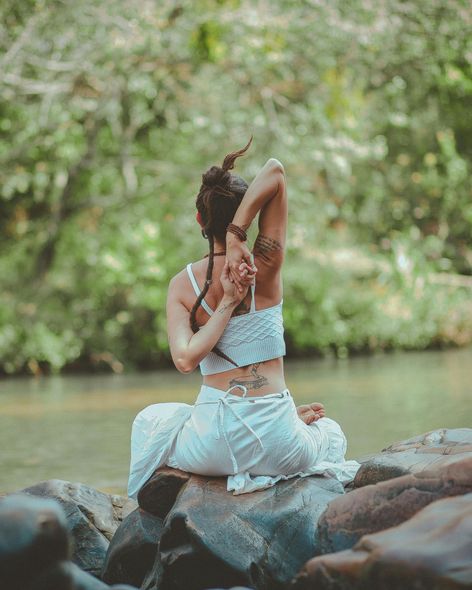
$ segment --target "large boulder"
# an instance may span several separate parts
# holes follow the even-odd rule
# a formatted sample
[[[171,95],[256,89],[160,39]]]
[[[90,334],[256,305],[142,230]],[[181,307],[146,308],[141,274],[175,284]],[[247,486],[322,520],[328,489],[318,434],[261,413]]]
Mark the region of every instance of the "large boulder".
[[[163,525],[162,519],[138,508],[126,517],[118,528],[110,544],[104,565],[102,576],[102,580],[110,584],[117,583],[127,583],[137,586],[141,586],[146,575],[152,568],[157,555],[157,546],[162,533]]]
[[[70,550],[66,517],[59,505],[51,500],[38,500],[22,495],[11,495],[0,500],[0,588],[24,590],[32,579],[39,576],[42,571],[46,570],[57,562],[68,558]]]
[[[144,588],[165,590],[179,588],[194,590],[222,586],[250,585],[259,589],[285,587],[307,559],[319,553],[315,534],[319,516],[331,501],[344,493],[343,485],[334,479],[317,476],[297,478],[282,482],[271,488],[250,494],[235,496],[226,491],[226,478],[211,478],[192,475],[180,490],[174,505],[166,518],[155,566],[159,579],[146,578]]]
[[[69,560],[71,542],[68,524],[63,508],[56,500],[33,497],[25,494],[14,494],[0,500],[0,588],[7,590],[108,590],[110,587],[91,575],[83,571]],[[129,586],[115,587],[115,590],[134,590]]]
[[[362,462],[351,487],[356,488],[412,473],[419,473],[432,467],[437,468],[455,461],[457,455],[459,454],[463,457],[472,457],[472,428],[459,428],[457,429],[440,429],[428,432],[393,444],[384,449],[379,453]]]
[[[319,520],[318,533],[318,545],[322,553],[329,553],[351,548],[363,535],[380,531],[399,524],[409,519],[428,504],[444,497],[460,495],[472,492],[472,457],[459,455],[454,455],[454,461],[444,464],[440,462],[438,468],[407,475],[357,489],[333,500]]]
[[[363,536],[352,549],[310,559],[295,580],[292,590],[396,590],[412,588],[416,590],[464,590],[472,588],[472,493],[459,497],[442,499],[434,502],[400,525],[374,534]]]
[[[136,507],[136,502],[119,496],[103,493],[80,483],[75,483],[59,480],[48,480],[24,489],[22,493],[43,498],[51,498],[57,500],[64,510],[73,540],[73,546],[72,561],[78,565],[81,569],[95,576],[100,577],[109,543],[124,516]]]

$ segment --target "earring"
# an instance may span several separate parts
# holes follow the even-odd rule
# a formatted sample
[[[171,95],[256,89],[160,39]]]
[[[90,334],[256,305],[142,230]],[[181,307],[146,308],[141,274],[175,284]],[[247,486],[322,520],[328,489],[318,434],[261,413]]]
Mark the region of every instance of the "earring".
[[[201,233],[201,234],[204,239],[208,239],[207,233],[206,235],[204,228],[203,230],[202,228]]]

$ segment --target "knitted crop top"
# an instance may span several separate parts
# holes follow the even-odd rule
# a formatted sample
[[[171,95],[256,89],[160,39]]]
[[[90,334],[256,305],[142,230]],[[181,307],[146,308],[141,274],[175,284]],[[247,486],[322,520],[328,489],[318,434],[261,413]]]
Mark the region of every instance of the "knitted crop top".
[[[246,314],[231,317],[216,346],[222,352],[236,363],[240,367],[284,356],[286,352],[283,323],[282,309],[283,299],[279,304],[260,310],[255,310],[255,285],[250,287],[252,294],[250,312]],[[233,364],[211,351],[200,363],[200,370],[202,375],[209,375],[223,372],[236,368]],[[191,262],[185,267],[196,295],[201,294],[191,267]],[[202,300],[202,306],[209,315],[213,315],[213,310],[209,307],[205,300]]]

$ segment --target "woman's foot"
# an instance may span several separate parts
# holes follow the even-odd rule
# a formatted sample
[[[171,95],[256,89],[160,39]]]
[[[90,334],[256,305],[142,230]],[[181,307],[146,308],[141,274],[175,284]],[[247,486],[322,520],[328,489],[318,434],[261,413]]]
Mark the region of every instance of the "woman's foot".
[[[325,416],[324,404],[315,402],[313,403],[299,406],[296,408],[299,418],[306,424],[310,424],[315,421]]]

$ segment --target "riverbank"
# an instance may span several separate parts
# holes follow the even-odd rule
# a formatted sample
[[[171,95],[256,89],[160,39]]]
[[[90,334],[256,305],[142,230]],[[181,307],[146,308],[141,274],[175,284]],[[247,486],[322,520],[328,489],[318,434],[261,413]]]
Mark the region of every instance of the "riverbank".
[[[3,380],[0,387],[0,492],[13,491],[46,479],[58,478],[70,481],[80,481],[95,488],[115,493],[123,493],[126,486],[129,462],[129,443],[131,424],[135,416],[142,408],[153,403],[169,401],[194,402],[201,381],[198,374],[182,375],[175,370],[115,375],[56,376],[40,378],[14,378]],[[317,400],[324,403],[328,413],[341,424],[348,440],[348,458],[359,456],[420,432],[444,426],[453,428],[472,423],[472,409],[470,405],[470,367],[472,363],[472,349],[454,349],[446,351],[399,352],[340,360],[328,359],[285,362],[287,383],[297,404]]]

